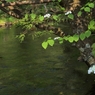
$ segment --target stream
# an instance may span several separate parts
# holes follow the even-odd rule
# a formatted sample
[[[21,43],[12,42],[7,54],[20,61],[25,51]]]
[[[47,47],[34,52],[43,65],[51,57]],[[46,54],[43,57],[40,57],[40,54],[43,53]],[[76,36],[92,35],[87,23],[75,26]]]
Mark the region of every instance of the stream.
[[[80,63],[77,59],[79,56],[79,52],[77,49],[67,42],[61,45],[56,41],[55,45],[52,47],[48,47],[45,51],[41,46],[41,44],[47,36],[47,35],[42,36],[38,38],[32,39],[32,37],[31,36],[27,37],[21,44],[16,38],[16,32],[21,31],[20,29],[17,29],[14,27],[10,28],[1,28],[0,31],[0,95],[95,95],[95,91],[93,90],[95,88],[94,83],[95,85],[95,77],[92,73],[92,75],[88,75],[87,72],[88,68],[85,63],[81,62]]]

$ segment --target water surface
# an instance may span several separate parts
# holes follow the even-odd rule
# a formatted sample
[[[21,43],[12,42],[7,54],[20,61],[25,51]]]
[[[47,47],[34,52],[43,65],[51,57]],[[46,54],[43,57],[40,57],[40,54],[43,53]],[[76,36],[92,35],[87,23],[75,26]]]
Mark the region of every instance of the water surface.
[[[0,75],[0,95],[86,95],[86,94],[91,88],[94,83],[94,76],[92,75],[88,75],[87,72],[87,67],[84,63],[80,62],[77,61],[77,57],[79,56],[79,53],[77,49],[73,47],[73,49],[69,43],[68,43],[61,45],[60,45],[57,43],[52,47],[47,48],[47,50],[44,50],[41,46],[42,41],[48,36],[45,35],[43,36],[35,39],[34,41],[31,36],[27,37],[26,38],[22,43],[18,42],[19,41],[15,38],[17,30],[18,31],[22,31],[18,29],[18,30],[13,27],[11,30],[10,28],[4,29],[5,28],[0,29]]]

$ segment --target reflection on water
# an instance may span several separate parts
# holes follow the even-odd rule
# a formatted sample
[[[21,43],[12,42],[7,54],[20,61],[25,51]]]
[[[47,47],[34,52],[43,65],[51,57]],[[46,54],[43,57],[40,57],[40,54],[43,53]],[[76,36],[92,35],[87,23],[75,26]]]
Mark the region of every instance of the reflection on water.
[[[43,50],[42,46],[41,48],[41,44],[45,37],[41,37],[34,40],[33,41],[31,37],[27,37],[23,43],[19,43],[15,38],[15,33],[21,30],[15,30],[15,28],[11,28],[13,29],[1,29],[0,34],[0,57],[1,55],[0,62],[0,95],[86,95],[88,92],[94,82],[94,76],[92,75],[87,75],[87,66],[83,63],[81,63],[76,60],[78,56],[78,53],[76,49],[72,49],[69,44],[65,45],[59,45],[57,42],[54,47],[50,47],[46,50]],[[68,50],[66,52],[66,50],[68,46]],[[93,94],[88,94],[87,95],[91,95]]]

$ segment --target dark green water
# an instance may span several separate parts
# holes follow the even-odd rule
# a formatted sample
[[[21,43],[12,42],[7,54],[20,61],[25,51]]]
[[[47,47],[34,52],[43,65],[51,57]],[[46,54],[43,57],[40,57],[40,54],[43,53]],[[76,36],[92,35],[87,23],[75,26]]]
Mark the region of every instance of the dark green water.
[[[42,41],[45,39],[45,35],[44,37],[37,38],[34,40],[33,41],[32,37],[27,37],[23,43],[19,43],[16,38],[15,40],[16,32],[21,31],[22,30],[17,30],[13,27],[12,29],[0,29],[0,56],[3,58],[0,58],[0,95],[86,95],[86,94],[91,88],[94,83],[94,79],[95,79],[93,75],[88,75],[87,72],[87,67],[84,63],[80,62],[77,61],[77,56],[78,58],[79,53],[76,48],[71,48],[71,46],[67,44],[65,45],[60,45],[57,43],[53,46],[55,47],[50,47],[46,50],[44,50],[41,46]]]

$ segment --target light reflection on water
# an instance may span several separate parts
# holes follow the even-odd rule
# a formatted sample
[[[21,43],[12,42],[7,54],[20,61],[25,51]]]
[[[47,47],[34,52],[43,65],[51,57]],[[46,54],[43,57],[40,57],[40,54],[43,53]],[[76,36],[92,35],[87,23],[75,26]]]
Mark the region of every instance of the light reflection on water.
[[[10,29],[6,28],[8,29],[2,29],[0,30],[4,32],[0,32],[0,56],[2,57],[0,60],[0,95],[85,95],[90,89],[93,83],[94,83],[94,79],[93,75],[87,75],[87,66],[83,63],[77,61],[78,53],[76,49],[72,49],[69,44],[70,51],[69,49],[68,51],[70,52],[63,52],[65,49],[65,45],[60,45],[57,43],[53,46],[55,47],[50,47],[46,50],[43,50],[42,46],[41,48],[41,44],[45,37],[43,38],[44,37],[37,38],[34,40],[33,41],[31,37],[27,37],[25,41],[23,43],[19,43],[15,37],[16,32],[15,28]],[[67,45],[66,48],[68,45],[67,43]]]

